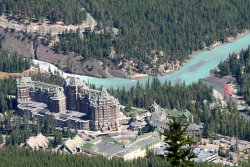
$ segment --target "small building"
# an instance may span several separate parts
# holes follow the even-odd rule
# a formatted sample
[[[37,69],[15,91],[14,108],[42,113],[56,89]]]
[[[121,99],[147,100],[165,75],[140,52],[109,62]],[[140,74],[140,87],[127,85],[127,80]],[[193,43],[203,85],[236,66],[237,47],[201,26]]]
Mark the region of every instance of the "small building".
[[[169,119],[167,118],[165,110],[159,106],[155,101],[151,106],[149,110],[151,114],[150,115],[148,119],[149,124],[154,127],[158,127],[162,129],[167,130],[169,129],[169,126],[167,124],[169,123]]]
[[[62,150],[66,152],[68,152],[72,154],[78,153],[82,152],[82,149],[81,149],[85,142],[84,141],[79,135],[76,135],[73,139],[69,139],[66,141],[65,142],[62,147]]]
[[[143,127],[147,124],[145,122],[135,121],[133,122],[131,122],[129,126],[129,129],[131,129],[135,131],[142,129],[142,127]]]
[[[119,157],[124,159],[125,160],[130,160],[146,156],[148,148],[149,149],[153,149],[160,146],[160,142],[161,140],[158,134],[151,132],[152,133],[147,133],[140,136],[137,136],[134,140],[129,142],[125,144],[115,140],[115,139],[107,137],[98,137],[88,142],[87,141],[83,147],[83,151],[84,150],[90,154],[97,155],[102,155],[109,158],[115,157]]]
[[[176,109],[172,109],[174,110],[166,110],[165,109],[167,118],[171,119],[176,118],[178,120],[186,123],[193,122],[193,115],[187,110],[183,111],[179,111]]]
[[[199,124],[199,125],[192,123],[190,123],[187,128],[186,131],[186,135],[191,136],[202,137],[203,127],[203,125]]]
[[[42,149],[46,149],[48,148],[49,140],[48,141],[47,137],[43,136],[41,133],[36,136],[30,137],[26,142],[24,145],[24,147],[26,147],[30,148],[34,150]]]

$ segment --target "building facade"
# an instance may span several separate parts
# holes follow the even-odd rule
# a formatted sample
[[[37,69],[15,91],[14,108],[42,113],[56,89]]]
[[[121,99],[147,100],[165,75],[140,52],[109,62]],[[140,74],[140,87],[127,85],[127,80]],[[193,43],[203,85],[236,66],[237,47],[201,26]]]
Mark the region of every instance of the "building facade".
[[[67,116],[76,124],[86,119],[89,123],[88,124],[84,123],[85,126],[88,125],[88,128],[84,127],[83,129],[91,128],[96,130],[103,129],[109,130],[110,129],[115,129],[120,126],[121,122],[120,117],[120,105],[117,99],[110,95],[105,88],[98,90],[91,89],[87,87],[85,83],[78,78],[71,77],[66,80],[65,88],[59,86],[36,81],[32,81],[30,77],[22,77],[17,80],[17,98],[19,105],[22,109],[22,111],[25,110],[25,106],[27,102],[37,102],[46,104],[51,114],[60,113]],[[82,113],[86,116],[73,119],[69,115],[70,115],[71,111]],[[61,122],[62,118],[60,117],[57,121]],[[41,115],[38,111],[35,115]],[[64,117],[63,120],[69,120]],[[34,112],[37,110],[31,110]]]
[[[32,81],[30,77],[22,77],[19,79],[17,79],[17,97],[18,103],[33,101],[47,104],[50,110],[57,113],[66,111],[66,98],[63,91],[63,88],[59,86],[54,85],[36,81]]]
[[[68,110],[77,110],[77,111],[85,113],[90,121],[91,119],[90,125],[92,128],[97,129],[113,129],[119,127],[121,123],[120,118],[120,105],[117,99],[112,96],[107,92],[106,88],[103,87],[100,91],[88,88],[85,84],[77,78],[69,78],[66,83],[67,97],[67,104]]]

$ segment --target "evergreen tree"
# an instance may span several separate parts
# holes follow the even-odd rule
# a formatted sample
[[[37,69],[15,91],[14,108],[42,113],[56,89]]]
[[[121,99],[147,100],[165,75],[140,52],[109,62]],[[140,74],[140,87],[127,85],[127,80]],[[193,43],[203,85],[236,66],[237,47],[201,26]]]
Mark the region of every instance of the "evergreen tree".
[[[4,141],[3,140],[3,136],[1,131],[0,134],[0,143],[1,145]]]
[[[164,140],[169,146],[170,147],[166,147],[167,155],[167,160],[175,167],[194,166],[194,164],[192,160],[191,159],[196,157],[194,153],[193,152],[193,148],[192,150],[191,145],[195,143],[194,139],[190,137],[185,135],[185,131],[186,131],[188,125],[179,121],[175,119],[168,124],[169,126],[169,130],[168,132],[164,132],[163,135],[165,137]]]
[[[53,146],[56,147],[61,144],[62,144],[62,133],[58,131],[56,131],[54,135],[54,137]]]

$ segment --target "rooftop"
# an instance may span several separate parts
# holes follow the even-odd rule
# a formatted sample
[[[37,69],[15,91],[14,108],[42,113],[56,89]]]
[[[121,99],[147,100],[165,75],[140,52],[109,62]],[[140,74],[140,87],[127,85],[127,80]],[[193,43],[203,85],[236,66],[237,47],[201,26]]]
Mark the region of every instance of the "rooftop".
[[[30,137],[26,142],[26,146],[27,145],[33,149],[46,148],[48,148],[48,144],[49,142],[47,138],[40,133],[39,135],[38,133],[38,135],[34,137]]]
[[[36,111],[47,108],[48,107],[47,104],[43,103],[41,103],[33,101],[23,101],[25,102],[21,102],[18,104],[18,108],[22,109],[23,110],[27,110]]]
[[[167,109],[165,109],[165,111],[167,115],[167,116],[178,117],[183,116],[183,115],[187,117],[188,118],[192,116],[192,115],[188,110],[182,111],[180,111],[176,109],[171,110]]]
[[[90,150],[95,153],[98,154],[100,154],[108,156],[116,156],[121,157],[138,149],[142,149],[140,150],[147,148],[147,147],[159,142],[160,140],[159,136],[158,136],[153,133],[146,133],[146,134],[139,136],[132,142],[128,144],[122,144],[115,140],[115,139],[108,137],[98,137],[86,143],[83,147],[84,149],[89,151]]]
[[[77,148],[83,147],[81,146],[85,143],[84,141],[80,136],[76,135],[73,139],[68,139],[64,144],[65,147],[69,150],[70,150],[71,153],[75,152]]]
[[[207,161],[209,162],[214,160],[218,155],[218,154],[213,152],[213,151],[206,149],[195,148],[193,151],[196,155],[198,157],[194,158],[195,163],[196,162],[203,162]]]

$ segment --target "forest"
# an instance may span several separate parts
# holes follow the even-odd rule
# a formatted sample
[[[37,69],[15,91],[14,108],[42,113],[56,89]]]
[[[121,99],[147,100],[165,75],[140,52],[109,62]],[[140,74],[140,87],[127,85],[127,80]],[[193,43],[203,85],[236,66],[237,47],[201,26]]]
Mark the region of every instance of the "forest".
[[[63,143],[63,137],[70,138],[75,136],[75,132],[71,131],[71,123],[69,120],[67,123],[67,127],[66,127],[61,131],[60,131],[56,129],[57,125],[56,121],[53,117],[49,116],[45,116],[44,119],[34,119],[32,120],[32,124],[30,124],[30,120],[29,115],[28,113],[24,113],[22,116],[18,115],[17,115],[11,111],[7,111],[4,118],[0,120],[0,145],[2,142],[2,136],[3,134],[8,135],[5,139],[6,143],[4,143],[8,146],[20,145],[21,143],[25,143],[28,138],[32,136],[35,136],[41,133],[46,136],[53,136],[53,138],[49,143],[49,148],[53,148]]]
[[[31,60],[29,59],[22,58],[21,56],[15,53],[11,53],[2,49],[0,49],[0,71],[7,72],[11,73],[22,72],[25,70],[29,69],[31,64]]]
[[[249,13],[250,4],[250,0],[242,0],[238,1],[232,0],[211,0],[207,1],[193,0],[186,1],[178,0],[153,0],[142,0],[138,1],[130,0],[107,0],[103,1],[97,0],[84,0],[83,5],[92,15],[98,22],[98,28],[102,29],[107,26],[110,27],[114,27],[119,29],[119,33],[113,44],[114,48],[118,53],[126,55],[127,58],[137,59],[138,61],[142,61],[147,64],[150,58],[150,52],[153,50],[164,51],[165,55],[162,59],[163,62],[165,58],[175,61],[175,60],[185,60],[192,51],[202,49],[206,46],[210,46],[213,42],[218,40],[223,41],[229,36],[234,36],[239,32],[250,27],[249,18],[250,20],[250,11]]]
[[[139,1],[129,0],[108,0],[104,1],[96,0],[81,0],[82,4],[86,9],[98,22],[95,32],[91,33],[80,34],[76,32],[65,32],[59,35],[60,41],[54,47],[56,52],[61,51],[65,53],[70,52],[75,52],[81,55],[85,59],[95,58],[106,61],[111,59],[106,56],[110,55],[111,49],[115,50],[116,58],[111,60],[117,65],[122,60],[132,60],[137,64],[138,72],[144,72],[142,67],[147,66],[152,67],[152,54],[154,51],[158,52],[163,51],[163,55],[158,57],[157,64],[163,64],[169,61],[173,62],[185,60],[194,51],[203,49],[213,44],[214,41],[219,41],[226,42],[228,36],[236,36],[238,33],[250,28],[250,14],[248,10],[250,6],[249,0],[243,0],[239,3],[234,0],[230,0],[226,1],[222,0],[198,1],[199,0],[182,1],[170,0],[166,1],[158,0],[143,0]],[[118,28],[118,34],[110,34],[110,31],[105,31],[109,27]],[[103,33],[100,34],[100,29]]]
[[[15,79],[9,78],[1,80],[0,81],[0,113],[2,113],[6,111],[7,110],[11,110],[15,108],[17,104],[16,100],[11,98],[7,98],[8,94],[9,95],[15,96],[16,94],[16,83]]]
[[[31,77],[33,81],[38,81],[52,84],[62,86],[64,86],[65,82],[65,79],[60,76],[56,74],[52,74],[52,73],[48,76],[47,76],[43,74],[39,71],[38,72],[38,73],[31,76]]]
[[[225,76],[228,75],[232,76],[236,78],[236,81],[240,88],[238,92],[238,95],[243,96],[246,100],[247,104],[250,105],[250,46],[247,48],[249,49],[243,50],[239,53],[241,54],[234,54],[230,55],[228,59],[223,62],[220,63],[218,67],[220,69],[217,73],[221,76]]]
[[[201,81],[194,83],[190,85],[186,85],[183,83],[178,83],[174,84],[166,81],[163,85],[156,77],[152,81],[148,81],[144,87],[138,83],[135,87],[133,87],[129,90],[125,90],[124,88],[116,90],[111,89],[110,92],[113,95],[119,100],[122,105],[126,106],[125,112],[129,112],[131,109],[131,107],[137,107],[141,108],[148,109],[151,104],[155,101],[163,108],[172,109],[176,108],[178,110],[184,111],[187,109],[193,114],[195,124],[204,123],[204,137],[213,137],[219,134],[230,136],[236,136],[243,140],[247,140],[250,141],[250,122],[241,116],[236,110],[233,104],[229,103],[227,108],[223,110],[217,105],[211,106],[215,101],[212,92],[212,88],[207,86],[206,84]]]
[[[99,156],[95,157],[91,157],[91,161],[89,156],[85,155],[81,155],[63,154],[50,151],[46,150],[40,150],[34,151],[27,149],[21,149],[17,147],[5,147],[0,150],[0,165],[2,166],[21,167],[19,166],[30,167],[36,166],[39,167],[49,166],[56,167],[69,167],[67,166],[76,167],[171,167],[167,160],[160,157],[156,157],[152,156],[144,158],[140,158],[132,161],[125,161],[121,159],[117,158],[113,158],[109,160],[107,158]],[[221,167],[224,165],[212,163],[196,163],[193,167]],[[249,167],[249,162],[247,161],[239,164],[240,167]]]
[[[26,19],[27,18],[31,20],[29,21],[33,21],[34,19],[40,23],[44,22],[46,18],[47,19],[53,24],[61,20],[67,25],[70,24],[80,24],[85,19],[86,15],[85,11],[82,10],[80,5],[80,1],[78,0],[52,0],[54,1],[48,0],[42,0],[44,1],[36,0],[23,0],[19,1],[13,0],[1,0],[0,3],[0,14],[1,16],[4,12],[10,14],[16,18],[22,19]]]
[[[28,59],[23,58],[19,55],[15,53],[10,53],[2,49],[0,49],[0,71],[4,72],[13,73],[17,73],[22,72],[25,70],[29,69],[31,65],[31,61]],[[16,106],[16,100],[11,98],[7,98],[9,94],[15,96],[16,94],[16,83],[15,79],[9,78],[5,78],[7,79],[0,80],[0,113],[2,113],[7,110],[14,109]]]
[[[250,13],[248,9],[250,8],[250,1],[246,0],[237,1],[233,0],[219,0],[201,1],[195,0],[185,1],[167,0],[169,1],[157,0],[142,0],[138,1],[130,0],[107,0],[103,1],[97,0],[56,0],[52,1],[48,0],[43,1],[35,0],[25,0],[21,1],[9,0],[2,0],[0,3],[0,15],[4,12],[11,13],[22,18],[28,17],[30,20],[35,19],[41,22],[46,18],[52,23],[61,20],[68,24],[79,24],[86,16],[85,12],[88,12],[97,20],[98,24],[94,32],[87,31],[83,34],[76,32],[70,31],[59,34],[60,41],[53,45],[54,52],[62,52],[66,54],[69,52],[75,52],[81,55],[84,60],[93,58],[101,60],[104,62],[111,61],[117,65],[122,60],[133,60],[138,67],[138,72],[145,72],[141,67],[148,66],[151,68],[158,68],[152,66],[152,51],[160,52],[164,54],[157,58],[157,65],[165,63],[169,61],[171,62],[184,61],[193,51],[203,49],[208,46],[212,45],[214,41],[220,41],[225,42],[229,36],[236,36],[238,33],[250,28]],[[118,28],[118,34],[113,34],[109,31],[105,31],[110,28]],[[116,57],[110,60],[109,54],[115,51]]]
[[[67,31],[67,30],[57,36],[59,36],[60,41],[55,43],[54,48],[55,52],[60,52],[60,51],[66,54],[69,52],[74,52],[80,54],[83,58],[85,60],[92,58],[95,58],[101,60],[107,59],[110,54],[110,48],[112,44],[112,38],[111,34],[107,32],[108,33],[94,34],[96,33],[89,31],[91,30],[86,30],[82,36],[79,29],[76,31],[71,31],[73,30]]]
[[[148,109],[149,107],[154,101],[160,105],[164,108],[174,109],[175,108],[178,110],[183,110],[196,111],[202,104],[204,99],[209,102],[213,102],[212,88],[206,86],[203,82],[194,83],[190,85],[185,85],[185,83],[177,83],[175,84],[167,81],[163,84],[161,84],[158,78],[153,78],[153,81],[148,80],[145,87],[138,82],[137,85],[131,88],[127,92],[124,87],[117,90],[110,89],[110,93],[118,99],[120,103],[126,106],[131,106]],[[196,105],[193,105],[192,100],[196,101]]]

